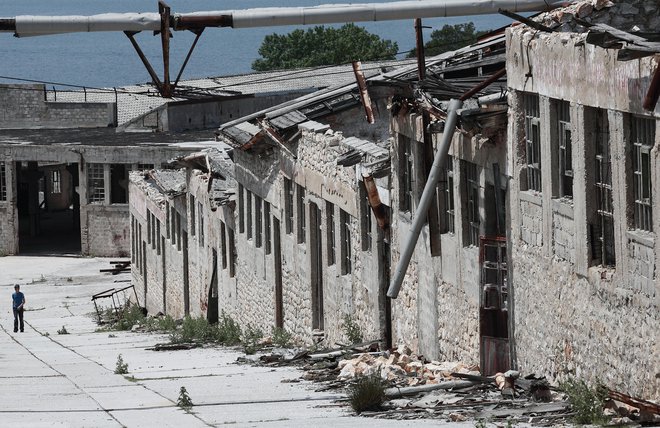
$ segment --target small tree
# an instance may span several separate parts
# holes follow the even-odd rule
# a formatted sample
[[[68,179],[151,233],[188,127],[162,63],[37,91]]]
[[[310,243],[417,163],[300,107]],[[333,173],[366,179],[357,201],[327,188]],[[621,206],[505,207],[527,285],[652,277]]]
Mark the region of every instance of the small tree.
[[[284,35],[273,34],[267,35],[258,51],[262,58],[255,60],[252,65],[253,70],[261,71],[343,64],[358,60],[365,61],[394,59],[398,49],[398,44],[389,40],[384,40],[361,27],[351,24],[346,24],[339,28],[317,26],[306,30],[298,29]]]
[[[476,31],[474,24],[473,22],[453,25],[444,25],[441,29],[432,31],[430,40],[424,46],[424,52],[425,56],[431,56],[438,55],[444,52],[455,50],[468,45],[475,43],[480,36],[487,33],[489,31]],[[409,53],[408,57],[412,57],[416,56],[416,48]]]

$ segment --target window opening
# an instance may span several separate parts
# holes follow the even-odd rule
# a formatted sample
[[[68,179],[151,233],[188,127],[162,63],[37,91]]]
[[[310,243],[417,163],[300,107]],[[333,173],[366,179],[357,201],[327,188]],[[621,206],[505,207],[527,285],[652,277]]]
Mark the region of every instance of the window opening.
[[[535,94],[524,94],[525,131],[526,151],[527,173],[527,189],[541,192],[541,165],[540,142],[540,117],[539,96]]]

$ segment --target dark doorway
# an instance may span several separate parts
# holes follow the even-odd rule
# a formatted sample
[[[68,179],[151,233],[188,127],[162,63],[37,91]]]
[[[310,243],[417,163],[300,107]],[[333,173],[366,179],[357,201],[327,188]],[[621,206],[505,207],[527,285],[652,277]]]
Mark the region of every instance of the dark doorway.
[[[19,254],[80,254],[81,250],[80,227],[80,198],[76,190],[79,183],[78,163],[66,164],[43,162],[17,162],[15,170],[17,171],[16,189],[19,224]]]
[[[276,327],[284,328],[283,292],[282,285],[282,260],[281,251],[280,228],[280,222],[278,218],[273,217],[273,241],[275,281],[275,323]]]
[[[390,279],[390,243],[386,233],[382,229],[378,228],[378,233],[379,275],[380,288],[379,299],[380,309],[379,314],[381,318],[381,333],[387,349],[392,348],[392,329],[391,300],[387,295],[387,291],[389,287]]]
[[[207,319],[209,323],[217,323],[219,314],[218,313],[218,263],[217,250],[214,248],[212,251],[212,258],[213,268],[209,290],[208,298]]]
[[[183,272],[183,276],[184,310],[184,314],[189,316],[190,310],[189,273],[188,246],[188,235],[186,231],[182,231],[181,236],[182,236]]]
[[[323,284],[322,259],[322,237],[321,222],[321,212],[317,205],[310,202],[309,206],[310,220],[310,235],[309,242],[310,248],[311,264],[312,306],[312,329],[324,330]]]

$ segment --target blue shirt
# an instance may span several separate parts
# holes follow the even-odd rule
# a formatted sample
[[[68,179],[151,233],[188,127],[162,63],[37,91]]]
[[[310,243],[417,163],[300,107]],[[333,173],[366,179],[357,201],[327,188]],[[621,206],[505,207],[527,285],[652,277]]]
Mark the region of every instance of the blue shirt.
[[[13,306],[14,309],[17,309],[24,301],[24,294],[19,291],[12,294]]]

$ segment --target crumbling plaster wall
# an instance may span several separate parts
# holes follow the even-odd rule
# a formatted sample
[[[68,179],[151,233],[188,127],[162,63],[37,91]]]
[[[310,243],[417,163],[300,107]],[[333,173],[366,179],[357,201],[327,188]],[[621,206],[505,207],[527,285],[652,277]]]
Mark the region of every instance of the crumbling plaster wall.
[[[91,103],[45,102],[45,86],[41,84],[26,85],[6,84],[0,84],[0,129],[49,128],[87,128],[117,126],[116,103]]]
[[[495,144],[456,134],[453,139],[449,154],[453,157],[455,213],[455,233],[442,233],[441,238],[441,253],[437,257],[431,254],[428,222],[423,228],[418,240],[399,295],[392,303],[394,342],[406,344],[427,357],[448,360],[458,360],[477,365],[479,361],[479,284],[480,276],[478,247],[466,245],[462,231],[464,218],[462,196],[465,192],[465,177],[460,163],[464,160],[478,164],[480,186],[479,207],[483,226],[486,213],[484,202],[485,183],[494,184],[492,163],[500,163],[503,174],[506,156],[505,145],[500,142]],[[416,206],[423,189],[421,182],[426,178],[420,161],[423,157],[423,142],[421,115],[412,114],[392,119],[392,130],[395,135],[403,135],[410,139],[413,148],[414,166],[417,170],[413,187],[413,199]],[[392,180],[392,205],[395,209],[392,221],[392,269],[399,260],[399,249],[403,246],[412,224],[411,213],[398,211],[400,194],[399,180]],[[397,178],[400,173],[400,163],[398,145],[403,143],[398,137],[392,148],[392,176]],[[433,134],[434,148],[439,142],[443,134]],[[502,176],[503,186],[507,181]]]
[[[584,36],[569,33],[531,37],[531,31],[507,30],[507,72],[510,86],[509,135],[510,169],[514,178],[511,183],[511,282],[514,295],[515,341],[518,369],[547,375],[555,381],[574,376],[647,398],[656,399],[660,396],[657,380],[660,369],[660,356],[657,351],[659,317],[657,305],[659,288],[656,270],[660,256],[655,240],[655,234],[632,229],[631,196],[633,191],[630,179],[629,114],[637,114],[656,119],[656,141],[651,153],[651,179],[654,202],[660,195],[659,159],[657,148],[660,138],[660,115],[658,109],[652,115],[642,110],[641,103],[658,62],[657,58],[649,57],[626,62],[616,61],[616,50],[607,50],[580,43]],[[594,155],[593,107],[607,109],[612,161],[613,201],[616,268],[596,267],[591,259],[588,225],[591,214],[588,207],[593,205],[593,169]],[[563,201],[554,197],[556,184],[552,159],[552,118],[551,97],[571,102],[574,185],[573,201]],[[525,190],[525,153],[522,91],[539,93],[541,112],[541,156],[543,187],[540,193]],[[653,209],[653,230],[660,230],[656,203]],[[537,237],[531,240],[528,230],[536,230]],[[530,201],[534,201],[535,212],[528,211]]]

